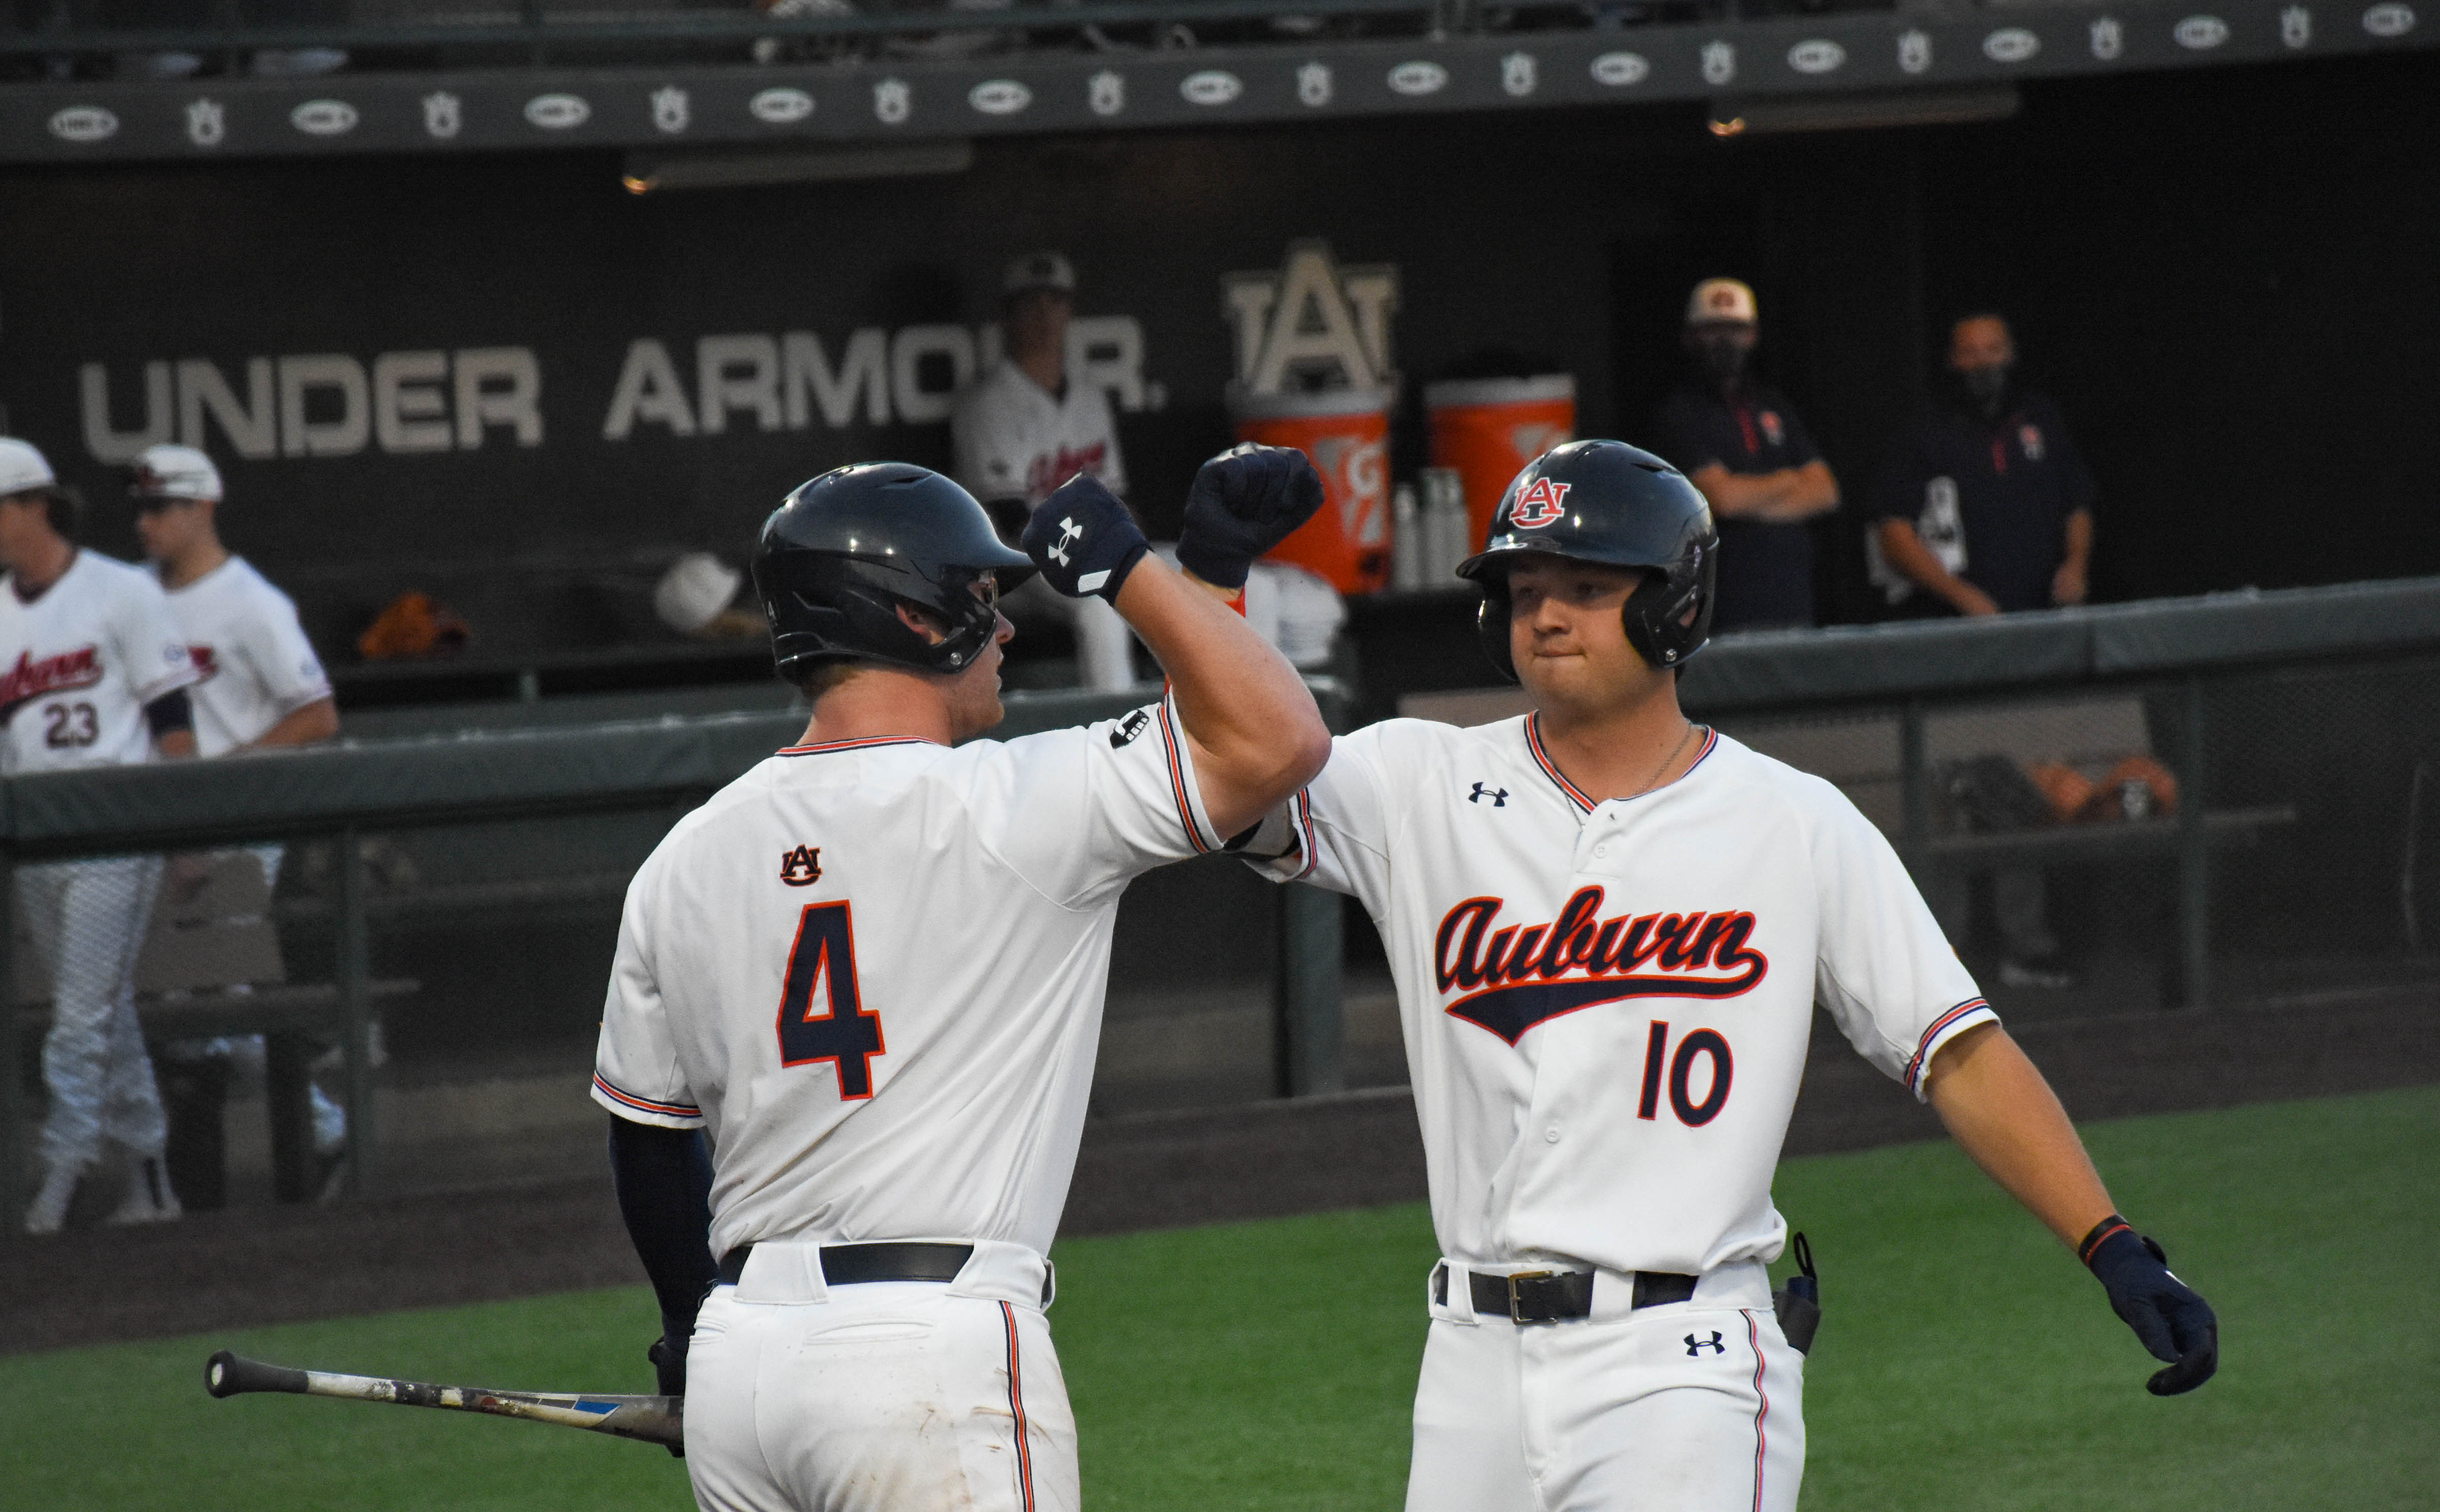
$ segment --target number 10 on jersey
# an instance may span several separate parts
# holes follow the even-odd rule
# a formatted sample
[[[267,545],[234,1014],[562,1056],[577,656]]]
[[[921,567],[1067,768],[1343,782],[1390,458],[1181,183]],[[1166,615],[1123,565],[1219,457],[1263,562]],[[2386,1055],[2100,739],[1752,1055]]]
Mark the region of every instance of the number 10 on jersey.
[[[834,1061],[842,1100],[862,1100],[872,1095],[870,1058],[886,1053],[879,1016],[862,1008],[855,967],[851,905],[844,900],[804,906],[787,967],[776,1030],[783,1067]]]

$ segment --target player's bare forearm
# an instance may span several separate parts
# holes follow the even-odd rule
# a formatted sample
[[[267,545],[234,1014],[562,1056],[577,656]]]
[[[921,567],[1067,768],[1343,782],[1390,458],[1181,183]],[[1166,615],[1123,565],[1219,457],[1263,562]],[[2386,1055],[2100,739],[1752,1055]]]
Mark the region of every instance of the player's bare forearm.
[[[317,743],[337,737],[339,726],[334,699],[323,698],[299,707],[281,719],[253,742],[255,746],[264,748]]]
[[[2072,1249],[2115,1207],[2063,1108],[2040,1073],[2001,1027],[1987,1023],[1959,1035],[1941,1048],[1929,1068],[1929,1098],[1953,1137],[1981,1168]]]
[[[1226,836],[1251,825],[1317,774],[1328,758],[1331,738],[1309,692],[1293,667],[1237,614],[1210,591],[1149,555],[1131,571],[1117,597],[1117,609],[1155,653],[1167,673],[1192,751],[1198,786],[1213,827]]]
[[[184,759],[195,757],[198,753],[197,741],[190,729],[176,729],[159,736],[154,743],[160,756],[170,759]]]
[[[1763,474],[1737,474],[1715,461],[1687,474],[1712,506],[1714,513],[1724,519],[1765,519],[1783,501],[1793,474],[1785,471]]]
[[[1785,480],[1779,501],[1764,513],[1766,518],[1785,523],[1792,523],[1812,518],[1836,508],[1840,497],[1835,476],[1825,462],[1817,459],[1797,469],[1787,470],[1772,476]]]

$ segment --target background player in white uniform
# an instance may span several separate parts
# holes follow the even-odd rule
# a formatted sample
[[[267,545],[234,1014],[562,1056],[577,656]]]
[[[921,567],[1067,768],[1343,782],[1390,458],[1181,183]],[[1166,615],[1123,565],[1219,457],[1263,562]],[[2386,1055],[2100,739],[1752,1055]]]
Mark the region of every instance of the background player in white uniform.
[[[1054,1291],[1047,1260],[1082,1131],[1119,897],[1136,874],[1223,846],[1320,769],[1328,735],[1295,672],[1208,588],[1151,557],[1123,504],[1089,477],[1057,489],[1023,533],[1032,561],[999,543],[981,507],[945,477],[900,464],[841,468],[800,488],[767,522],[754,565],[780,670],[815,699],[805,740],[760,765],[676,826],[632,882],[606,1005],[593,1093],[609,1111],[621,1208],[662,1305],[662,1388],[687,1392],[688,1461],[698,1503],[711,1509],[1073,1509],[1078,1503],[1073,1424],[1043,1311]],[[999,720],[997,587],[1038,566],[1059,593],[1100,592],[1152,646],[1173,681],[1162,702],[1090,727],[953,746]],[[1321,484],[1300,454],[1268,450],[1208,463],[1188,507],[1202,560],[1228,577],[1312,513]],[[709,1134],[713,1165],[704,1170],[694,1129]]]
[[[223,543],[216,525],[224,485],[209,456],[193,448],[163,443],[148,448],[132,463],[130,491],[137,509],[136,528],[200,678],[189,691],[198,753],[206,759],[242,749],[309,744],[335,738],[339,721],[332,685],[298,619],[293,601]],[[218,1129],[232,1070],[259,1083],[264,1071],[264,1041],[255,1035],[174,1042],[163,1048],[164,1075],[182,1130]],[[186,1207],[221,1205],[220,1143],[214,1137],[188,1162],[184,1132],[172,1149],[173,1182]],[[314,1147],[326,1167],[334,1167],[345,1140],[345,1111],[309,1081]],[[275,886],[284,846],[269,844],[250,847],[261,863],[266,883]]]
[[[991,509],[1006,530],[1013,530],[1057,488],[1081,471],[1123,498],[1127,486],[1116,428],[1104,389],[1069,372],[1067,348],[1077,279],[1066,256],[1046,250],[1011,260],[1001,283],[1003,356],[959,397],[951,417],[955,478]],[[1035,614],[1062,619],[1073,625],[1082,685],[1111,691],[1133,685],[1132,638],[1117,613],[1097,596],[1066,601],[1036,584],[1022,587],[1008,607],[1021,620]]]
[[[0,769],[14,774],[136,763],[196,752],[186,689],[197,677],[158,585],[141,569],[78,547],[70,537],[74,510],[38,450],[21,441],[0,438],[0,560],[9,570],[0,602]],[[136,1159],[135,1181],[112,1221],[145,1221],[179,1216],[160,1161],[166,1130],[159,1096],[134,1008],[134,969],[161,867],[155,857],[113,857],[20,867],[17,889],[37,953],[51,975],[53,1021],[43,1050],[49,1110],[42,1136],[45,1177],[24,1220],[29,1234],[60,1229],[80,1179],[99,1161],[105,1137],[121,1143]]]
[[[1716,539],[1701,495],[1661,460],[1614,441],[1559,447],[1522,471],[1498,508],[1487,548],[1460,570],[1484,585],[1483,645],[1524,684],[1537,713],[1474,729],[1393,720],[1337,739],[1326,772],[1252,843],[1273,872],[1357,896],[1381,928],[1395,974],[1443,1260],[1429,1280],[1431,1326],[1417,1396],[1409,1509],[1454,1512],[1792,1508],[1803,1470],[1802,1359],[1779,1327],[1765,1270],[1786,1237],[1769,1185],[1798,1089],[1817,1000],[1861,1055],[1930,1102],[1976,1161],[2095,1268],[2117,1309],[2169,1366],[2151,1382],[2162,1394],[2200,1384],[2216,1361],[2214,1317],[2119,1218],[2054,1095],[1984,1004],[1888,844],[1836,789],[1684,720],[1674,675],[1707,634]]]

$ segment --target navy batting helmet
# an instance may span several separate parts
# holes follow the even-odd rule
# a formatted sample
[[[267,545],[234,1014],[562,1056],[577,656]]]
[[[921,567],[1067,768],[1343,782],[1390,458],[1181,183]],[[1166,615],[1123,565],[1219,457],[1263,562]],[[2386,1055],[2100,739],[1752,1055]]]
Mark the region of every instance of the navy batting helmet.
[[[868,463],[834,469],[797,488],[765,521],[752,561],[753,578],[769,624],[778,672],[796,681],[824,660],[870,660],[924,671],[955,672],[966,667],[992,642],[997,612],[972,589],[988,577],[1002,590],[1014,587],[1036,570],[1029,559],[1000,543],[981,505],[958,483],[924,468],[902,463]],[[935,644],[906,626],[896,611],[901,602],[919,606],[945,624],[947,637]]]
[[[1459,565],[1458,574],[1481,585],[1487,595],[1478,614],[1480,644],[1496,667],[1514,682],[1507,571],[1519,558],[1535,553],[1610,565],[1656,569],[1624,600],[1624,631],[1634,649],[1655,667],[1679,667],[1706,644],[1714,605],[1718,540],[1707,501],[1682,473],[1656,455],[1615,440],[1580,440],[1554,448],[1520,471],[1498,504],[1484,549]]]

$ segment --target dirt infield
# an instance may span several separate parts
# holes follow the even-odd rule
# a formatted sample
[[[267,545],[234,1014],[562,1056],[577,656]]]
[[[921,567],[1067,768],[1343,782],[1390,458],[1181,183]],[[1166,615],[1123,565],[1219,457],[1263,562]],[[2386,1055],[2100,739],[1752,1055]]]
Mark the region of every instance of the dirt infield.
[[[311,1208],[243,1208],[151,1229],[85,1231],[45,1241],[0,1241],[0,1354],[628,1284],[641,1280],[604,1183],[565,1183]],[[1410,1098],[1396,1089],[1299,1101],[1111,1119],[1088,1126],[1063,1232],[1083,1236],[1418,1200],[1426,1188]],[[2028,1024],[2016,1031],[2079,1120],[2197,1109],[2440,1081],[2440,997],[2424,988],[2268,1009]],[[1821,1025],[1785,1150],[1790,1156],[1853,1149],[1937,1136],[1936,1119],[1858,1058]]]

